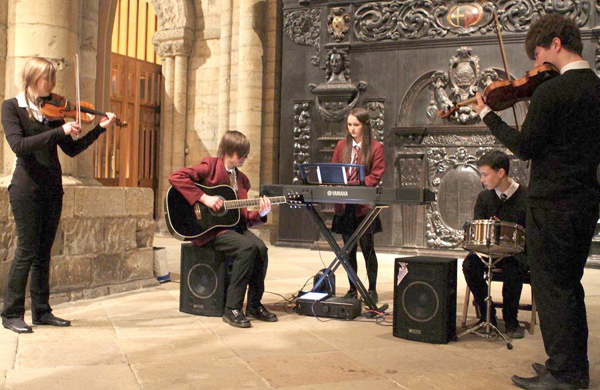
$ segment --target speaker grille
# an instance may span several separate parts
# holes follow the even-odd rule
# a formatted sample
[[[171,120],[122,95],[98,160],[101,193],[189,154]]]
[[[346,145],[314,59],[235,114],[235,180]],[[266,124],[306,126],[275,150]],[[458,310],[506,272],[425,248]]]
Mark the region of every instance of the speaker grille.
[[[219,285],[218,278],[214,270],[206,264],[197,264],[189,271],[187,280],[189,291],[196,297],[202,299],[210,298],[216,291]]]
[[[404,291],[402,297],[402,305],[407,315],[413,320],[419,322],[427,322],[434,318],[438,314],[440,301],[438,294],[434,288],[428,283],[420,281],[416,281],[409,284]]]
[[[394,277],[395,281],[393,321],[393,335],[404,339],[432,343],[446,343],[455,338],[456,330],[456,291],[457,259],[423,256],[416,256],[396,259]]]

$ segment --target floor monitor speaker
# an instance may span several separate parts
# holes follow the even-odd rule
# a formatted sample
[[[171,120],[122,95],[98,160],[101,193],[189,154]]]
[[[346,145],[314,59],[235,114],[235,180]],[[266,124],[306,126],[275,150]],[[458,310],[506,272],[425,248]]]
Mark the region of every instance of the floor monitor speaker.
[[[395,280],[393,320],[393,335],[404,339],[432,343],[447,343],[456,338],[456,301],[457,279],[457,259],[452,259],[437,257],[417,256],[415,257],[399,258],[395,260]]]
[[[223,254],[209,247],[197,247],[185,242],[181,247],[181,270],[180,293],[180,311],[186,313],[205,316],[222,316],[224,310],[227,279],[227,264]]]

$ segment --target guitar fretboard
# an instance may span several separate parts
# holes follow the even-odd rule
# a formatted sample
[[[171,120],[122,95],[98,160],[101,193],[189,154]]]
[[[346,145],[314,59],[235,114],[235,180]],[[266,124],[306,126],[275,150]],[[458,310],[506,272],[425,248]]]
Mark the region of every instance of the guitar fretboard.
[[[259,206],[259,200],[262,198],[255,198],[253,199],[248,199],[236,200],[224,201],[223,209],[236,209],[255,206]],[[278,196],[276,197],[269,197],[272,204],[277,204],[286,203],[286,196]]]

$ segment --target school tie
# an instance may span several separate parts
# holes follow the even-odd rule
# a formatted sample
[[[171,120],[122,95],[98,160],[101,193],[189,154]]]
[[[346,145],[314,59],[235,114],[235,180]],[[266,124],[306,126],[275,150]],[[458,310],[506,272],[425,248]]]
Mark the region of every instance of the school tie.
[[[360,147],[356,144],[354,147],[352,159],[351,163],[354,164],[358,164],[359,162]],[[350,171],[348,180],[349,182],[358,181],[358,168],[350,168]]]
[[[507,201],[506,200],[508,199],[508,197],[505,193],[501,193],[500,198],[503,203]]]
[[[231,169],[233,170],[229,171],[230,185],[234,190],[237,194],[238,189],[237,182],[237,178],[236,171],[235,169]]]

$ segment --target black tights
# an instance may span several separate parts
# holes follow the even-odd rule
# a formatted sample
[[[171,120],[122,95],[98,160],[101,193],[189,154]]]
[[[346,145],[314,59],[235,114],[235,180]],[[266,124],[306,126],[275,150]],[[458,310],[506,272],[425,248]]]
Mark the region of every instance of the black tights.
[[[367,274],[369,284],[368,291],[376,291],[376,287],[378,268],[378,262],[374,247],[374,234],[373,229],[369,228],[359,240],[362,252],[365,259]],[[349,254],[349,262],[353,269],[357,272],[357,245],[354,245]],[[344,242],[345,244],[352,234],[342,234]],[[351,290],[356,290],[356,286],[350,281],[350,286]]]

